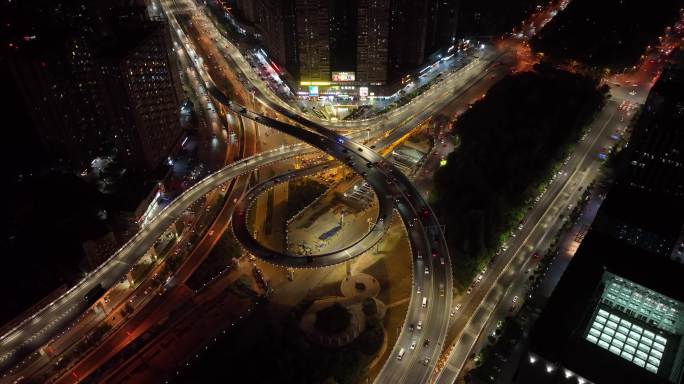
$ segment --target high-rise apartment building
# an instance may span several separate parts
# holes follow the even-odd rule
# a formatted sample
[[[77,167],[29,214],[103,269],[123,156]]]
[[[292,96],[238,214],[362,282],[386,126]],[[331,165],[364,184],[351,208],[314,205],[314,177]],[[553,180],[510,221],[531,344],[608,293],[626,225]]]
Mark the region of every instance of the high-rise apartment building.
[[[426,42],[428,34],[428,22],[435,19],[430,16],[431,6],[434,0],[424,0],[420,1],[410,0],[392,0],[390,4],[389,59],[389,78],[396,79],[407,71],[414,69],[423,64],[426,54]]]
[[[325,0],[296,0],[296,32],[298,52],[299,68],[299,78],[308,81],[330,81],[330,6],[331,1]]]
[[[261,40],[272,58],[280,65],[285,67],[292,75],[297,76],[299,72],[299,58],[297,52],[297,32],[295,22],[295,0],[242,0],[236,3],[244,18],[258,29]]]
[[[356,77],[358,81],[373,84],[384,84],[388,78],[387,64],[388,56],[389,30],[389,0],[358,0],[357,17],[357,27],[356,46],[357,54]]]
[[[173,49],[167,24],[160,22],[147,22],[142,26],[119,32],[112,44],[102,43],[97,59],[99,71],[106,90],[107,102],[105,108],[111,117],[110,129],[113,134],[113,141],[118,154],[125,163],[142,172],[152,171],[163,162],[181,138],[182,132],[180,125],[180,82],[175,61],[171,53]]]
[[[241,1],[237,3],[238,14],[257,27],[264,45],[276,62],[284,65],[295,78],[306,85],[330,84],[334,87],[347,86],[344,88],[384,85],[398,79],[402,74],[415,69],[425,62],[430,54],[452,42],[455,37],[459,1],[445,0],[288,0],[281,1],[267,0]]]
[[[329,42],[330,48],[330,66],[332,72],[351,72],[355,71],[357,60],[356,35],[350,31],[357,31],[357,18],[358,4],[357,0],[337,0],[330,2],[330,13],[329,20],[330,38]]]
[[[430,19],[428,30],[426,46],[428,55],[448,45],[452,44],[456,41],[458,22],[459,9],[460,1],[454,0],[437,0],[432,3],[429,15]]]
[[[14,48],[7,56],[6,64],[14,78],[45,148],[74,168],[84,169],[98,156],[117,155],[118,160],[131,171],[143,173],[154,170],[164,161],[182,134],[179,118],[180,82],[174,59],[169,29],[166,23],[147,20],[141,8],[127,8],[106,12],[110,18],[107,23],[94,23],[102,19],[102,13],[84,11],[81,19],[61,19],[15,43]]]

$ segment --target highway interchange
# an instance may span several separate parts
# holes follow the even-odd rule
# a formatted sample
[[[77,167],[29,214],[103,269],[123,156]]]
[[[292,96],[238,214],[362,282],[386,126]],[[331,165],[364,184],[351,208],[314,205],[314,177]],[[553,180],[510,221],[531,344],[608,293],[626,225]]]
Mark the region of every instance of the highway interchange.
[[[68,328],[88,308],[83,301],[84,294],[101,282],[107,288],[120,280],[137,261],[158,239],[194,202],[238,176],[248,174],[261,167],[315,150],[312,145],[350,166],[373,187],[381,203],[380,217],[388,216],[393,206],[401,214],[411,242],[414,284],[422,287],[421,295],[412,294],[404,326],[391,354],[376,381],[427,382],[442,351],[449,326],[452,292],[450,260],[443,236],[435,216],[411,181],[368,146],[353,141],[371,137],[380,139],[375,145],[379,149],[402,137],[414,127],[439,111],[469,88],[497,69],[494,64],[502,56],[488,51],[464,68],[444,76],[443,80],[405,106],[393,110],[385,115],[360,121],[324,121],[308,115],[304,116],[274,94],[258,77],[236,47],[214,29],[207,30],[232,67],[239,70],[252,86],[254,98],[263,106],[300,125],[288,124],[234,103],[214,86],[208,73],[201,66],[197,69],[214,99],[229,108],[234,114],[291,135],[311,145],[299,144],[277,148],[235,162],[200,181],[175,199],[107,261],[59,298],[37,312],[0,338],[0,369],[4,371]],[[523,245],[533,233],[557,198],[577,175],[585,177],[586,163],[595,152],[598,140],[604,133],[602,129],[593,130],[590,137],[580,145],[564,169],[571,172],[551,185],[541,201],[529,214],[526,226],[511,247],[512,257],[500,257],[491,269],[499,274],[490,273],[480,285],[489,289],[476,290],[459,317],[464,335],[477,335],[484,326],[495,304],[500,301],[501,287],[508,281],[500,277],[520,267],[518,259],[524,258]],[[316,267],[336,264],[359,254],[377,242],[387,228],[377,219],[375,228],[357,242],[331,254],[309,258],[298,255],[276,254],[254,242],[250,235],[239,237],[254,254],[274,264],[298,267]],[[475,341],[470,337],[462,337],[449,362],[449,368],[439,378],[439,382],[453,382]],[[407,349],[415,337],[415,332],[421,332],[421,338],[432,340],[427,347],[407,352],[401,361],[396,358],[401,348]],[[232,221],[244,216],[248,198],[237,202]],[[254,193],[282,180],[271,179],[253,188]],[[421,331],[411,331],[409,327],[420,320],[424,325]],[[170,15],[170,3],[162,2],[160,6]],[[181,35],[181,29],[174,17],[168,17]],[[427,308],[421,308],[422,297],[428,298]],[[195,10],[194,14],[202,16],[202,10]],[[304,172],[295,172],[292,176],[301,176]],[[446,263],[437,262],[443,256]],[[433,249],[438,256],[432,259]]]
[[[304,145],[295,145],[261,153],[253,157],[241,160],[208,177],[192,187],[162,210],[150,224],[131,238],[121,249],[111,256],[108,260],[65,293],[6,333],[0,339],[0,368],[4,371],[31,354],[36,354],[39,348],[58,335],[74,321],[88,308],[83,301],[84,295],[98,284],[102,284],[107,287],[120,280],[162,233],[173,223],[192,202],[204,195],[204,192],[218,187],[224,180],[248,173],[265,165],[312,150]],[[377,117],[370,122],[366,121],[361,125],[370,127],[371,132],[383,131],[395,121],[408,121],[401,127],[408,127],[424,120],[449,101],[460,88],[484,77],[480,70],[490,64],[484,60],[475,60],[459,72],[455,72],[440,84],[404,107],[394,110],[391,116]],[[209,80],[206,72],[199,68],[202,79]],[[359,136],[365,136],[369,128],[364,128]],[[435,92],[445,89],[440,96],[435,98]],[[346,129],[350,123],[339,124]],[[266,95],[270,91],[265,87]]]

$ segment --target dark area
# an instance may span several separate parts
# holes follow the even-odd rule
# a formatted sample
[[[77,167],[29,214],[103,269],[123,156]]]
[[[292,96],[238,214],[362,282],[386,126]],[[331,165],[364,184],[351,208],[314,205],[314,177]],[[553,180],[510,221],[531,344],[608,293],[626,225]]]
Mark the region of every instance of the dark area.
[[[545,65],[537,65],[534,72],[527,72],[507,77],[492,87],[486,98],[478,102],[457,121],[452,129],[461,139],[460,148],[449,155],[447,165],[439,169],[435,177],[435,212],[443,212],[440,222],[446,224],[447,241],[453,253],[455,286],[462,289],[471,281],[477,268],[490,259],[504,239],[503,235],[521,219],[530,200],[537,194],[540,187],[550,176],[554,166],[580,137],[584,126],[603,105],[605,89],[599,90],[595,79],[554,69]]]
[[[351,313],[346,308],[339,304],[336,303],[331,306],[324,308],[316,313],[315,328],[323,332],[330,334],[336,334],[342,332],[349,326],[351,318]]]
[[[255,383],[295,383],[300,384],[331,383],[350,384],[358,381],[363,369],[382,345],[383,333],[381,324],[376,320],[369,320],[365,331],[352,343],[340,348],[326,348],[308,341],[298,328],[298,319],[290,312],[285,315],[276,315],[264,306],[259,306],[249,319],[236,328],[222,340],[215,344],[197,361],[181,374],[176,383],[218,382]]]
[[[116,194],[102,194],[93,183],[86,182],[81,178],[52,166],[36,174],[25,174],[17,175],[18,180],[9,184],[5,190],[9,196],[4,201],[4,232],[2,250],[2,268],[5,272],[0,287],[9,293],[0,316],[0,323],[6,322],[44,297],[63,284],[71,285],[83,276],[80,267],[84,254],[82,246],[84,241],[98,238],[109,232],[123,233],[129,225],[130,213],[149,190],[149,186],[141,181],[128,179],[117,186]],[[29,273],[33,277],[27,280],[24,273]]]
[[[36,177],[6,190],[11,195],[5,201],[4,209],[6,230],[2,255],[2,268],[4,272],[0,284],[4,292],[8,292],[4,301],[0,322],[5,322],[43,297],[62,284],[69,284],[81,277],[78,265],[83,254],[81,241],[103,235],[107,230],[107,223],[98,217],[98,212],[108,207],[107,198],[90,185],[71,175],[52,172],[40,177]],[[30,274],[32,279],[25,279],[26,274]]]
[[[489,336],[487,341],[491,342],[483,348],[480,354],[481,365],[469,372],[468,377],[477,377],[480,383],[490,381],[490,377],[497,378],[509,359],[506,357],[512,354],[518,342],[523,336],[523,331],[519,324],[509,317],[505,320],[505,324],[496,329],[496,336]],[[473,382],[468,380],[465,382]]]
[[[605,67],[619,70],[636,64],[647,46],[657,43],[659,34],[677,19],[682,2],[677,0],[665,0],[647,3],[635,0],[608,0],[604,1],[572,0],[566,9],[551,20],[531,42],[533,48],[546,54],[557,60],[575,60],[593,67]]]
[[[290,181],[288,187],[288,211],[287,215],[289,219],[310,204],[324,192],[327,188],[325,185],[311,178],[303,178],[305,179]]]
[[[203,262],[199,266],[195,272],[191,276],[186,283],[190,288],[197,290],[201,288],[221,272],[234,265],[234,260],[240,257],[242,251],[240,245],[234,237],[231,230],[228,229],[222,234],[220,239]]]
[[[537,5],[545,5],[546,1],[532,0],[513,0],[509,1],[487,0],[462,0],[460,6],[458,24],[458,32],[460,36],[487,36],[498,35],[509,32],[530,14],[535,10]]]

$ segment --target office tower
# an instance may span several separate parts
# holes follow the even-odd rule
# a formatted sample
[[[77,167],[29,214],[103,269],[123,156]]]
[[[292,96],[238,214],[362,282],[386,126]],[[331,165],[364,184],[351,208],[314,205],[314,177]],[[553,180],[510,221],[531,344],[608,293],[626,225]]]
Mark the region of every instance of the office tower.
[[[590,383],[604,384],[621,383],[629,384],[644,383],[678,383],[681,378],[684,328],[684,298],[679,282],[684,271],[683,265],[632,246],[604,234],[589,231],[535,324],[515,375],[515,383],[561,384]]]

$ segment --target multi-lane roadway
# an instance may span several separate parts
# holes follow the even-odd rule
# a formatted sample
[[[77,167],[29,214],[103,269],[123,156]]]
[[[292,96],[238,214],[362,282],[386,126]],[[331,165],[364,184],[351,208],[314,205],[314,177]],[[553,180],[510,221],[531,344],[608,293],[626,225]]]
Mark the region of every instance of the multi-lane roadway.
[[[145,228],[137,234],[105,263],[66,293],[4,335],[0,340],[0,369],[7,369],[20,358],[34,351],[64,329],[87,308],[82,296],[98,284],[110,286],[121,278],[167,228],[194,201],[229,178],[252,171],[261,166],[311,150],[303,145],[294,145],[263,153],[236,163],[206,178],[171,203]],[[450,306],[443,297],[451,297],[451,286],[448,256],[438,224],[417,191],[399,171],[394,170],[392,175],[382,174],[393,181],[395,203],[406,220],[419,218],[420,222],[406,221],[407,228],[414,228],[410,237],[414,248],[414,275],[421,275],[416,284],[422,285],[423,296],[428,299],[426,308],[421,307],[422,299],[412,298],[407,320],[394,352],[398,351],[416,337],[408,325],[421,321],[427,326],[420,332],[432,341],[418,353],[411,353],[401,360],[389,359],[380,376],[400,380],[423,381],[428,375],[439,351],[446,331],[446,321]],[[444,76],[443,80],[405,106],[393,110],[389,114],[359,122],[323,122],[338,129],[375,132],[412,124],[424,120],[458,95],[461,89],[478,81],[490,70],[495,56],[492,52],[483,52],[483,57],[475,60],[462,70]],[[222,39],[218,46],[260,91],[257,98],[261,103],[282,113],[290,119],[317,131],[317,135],[326,139],[332,146],[328,149],[338,154],[363,148],[342,138],[343,144],[336,141],[342,137],[327,130],[320,124],[303,117],[289,105],[278,99],[255,75],[238,50],[218,33],[215,39]],[[382,159],[368,147],[355,163],[370,163],[384,164]],[[436,263],[431,256],[433,248],[440,259],[445,258],[445,264]],[[263,116],[249,115],[261,123],[266,121]],[[200,70],[200,74],[209,80],[207,73]],[[289,126],[290,133],[300,128]],[[373,173],[382,172],[376,168]]]

